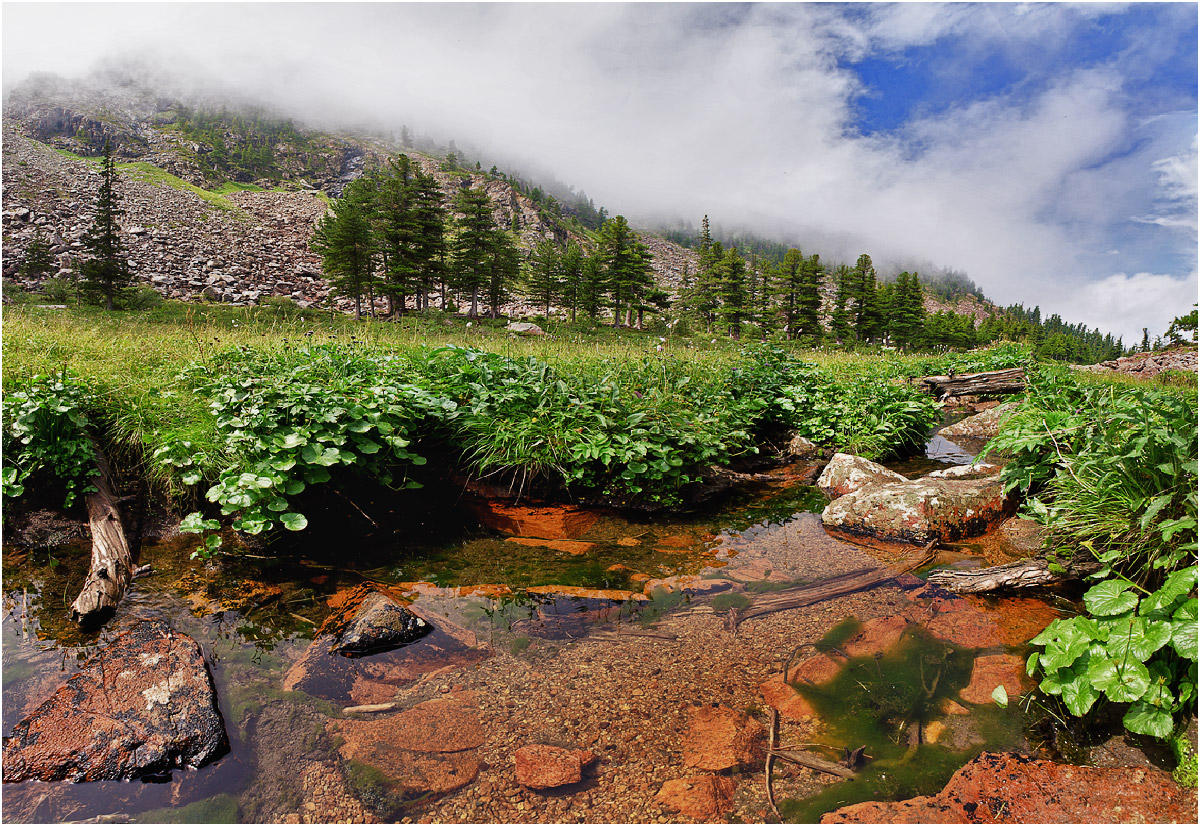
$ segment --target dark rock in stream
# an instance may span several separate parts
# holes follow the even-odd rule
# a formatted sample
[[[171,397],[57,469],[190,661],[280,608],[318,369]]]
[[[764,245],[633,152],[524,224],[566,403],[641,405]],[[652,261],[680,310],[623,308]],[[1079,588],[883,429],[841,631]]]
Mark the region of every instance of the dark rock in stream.
[[[159,621],[141,620],[106,646],[40,706],[15,726],[3,752],[4,781],[70,781],[127,780],[167,773],[176,768],[204,766],[228,750],[228,740],[217,704],[212,680],[198,644],[190,637],[177,633]]]
[[[358,705],[389,701],[398,688],[410,684],[435,671],[474,663],[484,658],[487,653],[476,648],[474,634],[431,612],[413,605],[405,605],[381,586],[360,586],[336,596],[335,611],[318,630],[314,640],[284,676],[284,691],[302,691],[312,696]],[[346,654],[367,654],[371,656],[342,656]],[[388,640],[382,646],[373,644]]]
[[[351,655],[385,651],[413,642],[431,631],[431,625],[395,600],[379,592],[372,592],[355,609],[346,626],[338,635],[330,650],[335,653]]]
[[[939,794],[895,802],[867,802],[847,806],[822,816],[821,823],[1062,823],[1195,822],[1197,802],[1196,789],[1177,785],[1166,771],[1140,768],[1102,768],[1068,765],[1011,754],[983,753],[957,771]]]

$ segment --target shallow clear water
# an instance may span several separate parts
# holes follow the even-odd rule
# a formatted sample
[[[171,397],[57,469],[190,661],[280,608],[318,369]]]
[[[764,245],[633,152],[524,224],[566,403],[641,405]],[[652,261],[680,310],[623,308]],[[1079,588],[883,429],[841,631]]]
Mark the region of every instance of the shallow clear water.
[[[305,544],[277,544],[250,555],[200,563],[189,558],[196,540],[182,536],[145,545],[140,561],[153,565],[153,574],[136,580],[115,617],[99,633],[83,634],[68,621],[66,609],[87,570],[88,552],[84,545],[34,549],[5,548],[3,563],[3,734],[39,703],[132,618],[158,618],[198,640],[210,665],[231,743],[231,753],[198,771],[176,772],[168,783],[13,784],[5,786],[4,817],[11,821],[79,820],[103,816],[201,822],[253,819],[264,804],[260,766],[266,753],[305,735],[314,723],[303,715],[270,728],[257,713],[283,692],[291,664],[299,659],[330,610],[330,597],[362,583],[434,583],[416,601],[479,638],[484,654],[431,636],[398,650],[362,660],[337,675],[314,674],[304,691],[333,706],[376,701],[399,686],[418,682],[448,665],[487,655],[486,648],[519,655],[532,637],[571,638],[618,627],[646,628],[647,621],[688,601],[677,596],[615,607],[607,600],[526,593],[525,588],[550,585],[641,591],[644,580],[684,574],[731,577],[769,588],[837,572],[839,545],[823,533],[817,516],[827,501],[817,489],[800,484],[785,470],[777,481],[741,493],[706,513],[660,518],[630,518],[610,512],[588,512],[587,524],[569,537],[574,552],[486,529],[457,504],[405,523],[411,530],[317,533]],[[467,595],[447,589],[479,585],[504,586],[504,590]]]

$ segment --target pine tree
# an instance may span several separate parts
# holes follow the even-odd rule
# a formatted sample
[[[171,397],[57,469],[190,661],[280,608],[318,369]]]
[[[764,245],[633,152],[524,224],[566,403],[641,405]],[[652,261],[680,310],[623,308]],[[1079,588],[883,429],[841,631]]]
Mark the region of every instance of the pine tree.
[[[716,281],[720,302],[717,312],[722,321],[726,326],[729,336],[736,339],[740,338],[747,300],[745,279],[746,273],[746,263],[734,248],[730,248],[723,256],[718,266]]]
[[[570,313],[570,318],[572,322],[576,321],[582,292],[583,254],[578,244],[574,242],[568,242],[560,257],[561,292],[560,296]]]
[[[530,255],[524,279],[524,294],[544,307],[543,317],[549,318],[550,306],[561,296],[563,280],[561,271],[562,255],[559,246],[552,240],[544,239],[538,243]]]
[[[491,319],[499,318],[499,308],[508,298],[510,288],[517,279],[520,271],[520,253],[512,233],[495,226],[490,235],[488,246],[488,296]]]
[[[471,296],[469,316],[477,318],[480,292],[488,287],[494,231],[491,201],[482,189],[463,189],[454,196],[453,207],[458,214],[453,241],[450,246],[452,279],[455,289]]]
[[[367,188],[367,183],[361,179],[347,186],[342,197],[333,203],[328,213],[318,222],[311,244],[312,249],[322,256],[322,267],[337,294],[354,299],[356,319],[362,318],[362,302],[364,295],[373,296],[373,258],[374,246],[366,199],[357,195]]]
[[[797,331],[800,339],[810,346],[814,346],[820,343],[824,335],[820,320],[820,309],[821,305],[820,284],[825,271],[817,253],[802,260],[800,268],[799,290],[797,296],[798,305],[796,315]]]
[[[578,295],[578,304],[581,311],[590,319],[595,321],[598,317],[606,293],[605,262],[602,249],[597,249],[591,254],[584,257],[581,262]]]
[[[54,269],[54,260],[40,230],[37,230],[26,248],[24,259],[19,269],[20,274],[25,278],[34,279],[39,279]]]
[[[418,170],[411,182],[411,204],[412,214],[411,257],[416,273],[414,278],[418,309],[429,309],[429,293],[445,283],[446,232],[447,216],[443,193],[435,177]]]
[[[632,315],[635,307],[654,285],[649,264],[649,256],[645,246],[639,242],[623,216],[618,215],[605,223],[600,232],[599,246],[604,264],[605,279],[614,311],[613,326],[619,326],[623,309]]]
[[[97,209],[93,224],[83,239],[84,245],[91,257],[82,264],[83,292],[93,300],[102,301],[107,310],[112,310],[116,299],[124,295],[132,281],[132,275],[119,236],[118,217],[122,214],[116,189],[116,169],[109,142],[106,140],[101,165],[101,182],[97,199]]]
[[[860,255],[853,271],[851,296],[852,302],[850,309],[855,336],[860,341],[870,341],[879,334],[880,318],[877,296],[876,274],[870,256],[864,253]]]
[[[853,291],[854,272],[844,264],[838,266],[835,271],[835,277],[837,288],[834,307],[831,318],[831,332],[836,341],[841,345],[850,340],[852,333],[852,321],[851,306]]]
[[[790,340],[796,338],[798,326],[800,297],[803,285],[802,254],[799,249],[789,248],[785,254],[782,261],[774,270],[774,291],[780,301],[780,310],[783,318],[785,337]]]

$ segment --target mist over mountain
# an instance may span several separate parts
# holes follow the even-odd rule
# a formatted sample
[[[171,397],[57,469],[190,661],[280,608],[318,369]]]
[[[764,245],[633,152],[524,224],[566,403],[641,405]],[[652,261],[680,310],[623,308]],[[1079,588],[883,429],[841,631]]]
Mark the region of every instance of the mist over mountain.
[[[523,6],[337,4],[288,6],[142,6],[135,14],[100,5],[75,9],[5,6],[5,95],[35,69],[76,75],[105,60],[134,61],[146,84],[185,96],[260,105],[314,127],[394,136],[406,126],[415,139],[444,148],[450,141],[487,167],[494,163],[536,183],[556,179],[643,226],[695,223],[700,215],[842,261],[866,251],[893,270],[928,261],[925,270],[961,270],[998,302],[1036,304],[1133,339],[1145,325],[1158,330],[1195,300],[1195,9],[1092,6],[765,5]]]

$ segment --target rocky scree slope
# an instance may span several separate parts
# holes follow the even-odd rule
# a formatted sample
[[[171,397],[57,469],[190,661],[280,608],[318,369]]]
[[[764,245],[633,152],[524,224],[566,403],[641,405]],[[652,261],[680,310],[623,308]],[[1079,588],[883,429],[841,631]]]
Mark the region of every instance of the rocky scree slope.
[[[51,247],[58,269],[47,277],[72,277],[93,212],[100,175],[95,164],[71,155],[95,156],[108,141],[123,164],[120,193],[125,211],[122,227],[136,277],[172,299],[205,298],[248,305],[270,295],[287,296],[306,305],[327,301],[329,290],[321,274],[319,258],[307,249],[315,222],[326,210],[325,196],[338,196],[347,182],[395,157],[403,148],[378,138],[330,134],[306,130],[289,132],[271,147],[269,177],[254,177],[240,170],[219,175],[204,158],[214,150],[178,129],[182,105],[135,85],[68,82],[42,77],[12,93],[5,105],[3,172],[4,190],[4,275],[29,288],[37,285],[17,277],[28,243],[39,233]],[[595,247],[589,235],[546,214],[506,180],[480,172],[444,169],[442,160],[403,147],[438,182],[449,200],[460,188],[484,188],[492,202],[498,224],[519,227],[519,245],[530,249],[541,239],[574,240],[586,249]],[[696,269],[696,253],[662,239],[646,235],[659,283],[671,293],[678,290],[684,268]],[[217,121],[222,143],[236,146],[238,129],[233,119]],[[213,192],[231,179],[259,191]],[[503,308],[511,315],[532,314],[536,309],[517,301]],[[337,305],[347,311],[352,304],[342,299]]]

